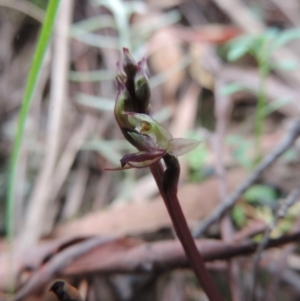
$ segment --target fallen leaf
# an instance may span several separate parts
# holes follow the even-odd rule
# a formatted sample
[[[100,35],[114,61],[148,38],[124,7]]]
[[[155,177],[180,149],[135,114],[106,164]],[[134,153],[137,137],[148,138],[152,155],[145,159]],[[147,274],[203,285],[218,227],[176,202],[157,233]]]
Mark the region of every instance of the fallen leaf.
[[[121,204],[107,208],[101,211],[89,213],[83,217],[65,224],[57,227],[50,236],[54,238],[72,236],[76,234],[79,236],[104,235],[114,236],[115,235],[128,235],[153,232],[163,228],[172,226],[171,221],[161,197],[158,197],[150,202],[144,202]],[[178,196],[185,215],[190,225],[199,221],[212,212],[219,202],[219,198],[216,178],[212,178],[200,184],[185,184],[179,187]],[[239,184],[246,174],[242,169],[236,169],[228,172],[227,178],[229,191],[231,191]]]

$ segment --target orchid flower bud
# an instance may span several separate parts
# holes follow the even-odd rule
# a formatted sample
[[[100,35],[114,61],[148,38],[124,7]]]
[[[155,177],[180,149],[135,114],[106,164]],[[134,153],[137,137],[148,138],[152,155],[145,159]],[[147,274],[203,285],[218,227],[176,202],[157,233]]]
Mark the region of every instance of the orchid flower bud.
[[[149,114],[149,103],[151,95],[151,92],[148,78],[145,71],[146,67],[145,68],[146,60],[144,59],[138,63],[138,69],[134,79],[135,85],[135,92],[137,103],[138,108],[138,112],[143,113]]]

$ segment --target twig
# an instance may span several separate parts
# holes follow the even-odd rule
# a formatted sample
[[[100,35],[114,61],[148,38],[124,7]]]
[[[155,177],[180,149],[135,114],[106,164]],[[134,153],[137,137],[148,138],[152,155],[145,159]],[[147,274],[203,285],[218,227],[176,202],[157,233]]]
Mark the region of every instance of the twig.
[[[104,273],[122,273],[155,272],[167,271],[171,269],[190,267],[188,261],[180,242],[173,240],[166,240],[157,242],[148,243],[133,247],[127,250],[124,250],[115,255],[113,253],[106,262],[95,262],[86,256],[87,261],[80,261],[80,265],[77,265],[76,261],[61,272],[61,276],[69,276],[78,274],[99,272]],[[245,256],[253,254],[258,247],[258,243],[251,241],[246,241],[239,243],[227,243],[222,241],[209,239],[209,240],[198,239],[196,243],[198,249],[201,253],[205,262],[209,262],[217,260],[226,260],[240,256]],[[288,235],[275,239],[270,239],[265,249],[277,247],[293,242],[297,242],[300,238],[300,232],[295,232]]]
[[[202,235],[212,224],[220,219],[235,203],[244,192],[257,180],[264,170],[268,168],[273,162],[289,148],[300,134],[300,120],[296,120],[292,122],[286,134],[283,138],[281,142],[266,156],[256,168],[244,181],[234,192],[225,199],[225,201],[216,208],[211,215],[202,222],[199,227],[196,228],[193,233],[194,237],[198,237]]]
[[[56,275],[65,276],[70,276],[79,275],[90,273],[127,273],[150,272],[162,272],[177,268],[185,268],[189,266],[185,253],[180,242],[173,240],[167,240],[150,243],[146,243],[135,246],[130,246],[126,249],[122,248],[121,252],[112,253],[106,255],[107,260],[103,261],[91,260],[91,258],[99,258],[97,248],[101,249],[103,243],[107,244],[110,242],[114,245],[117,238],[102,238],[96,237],[78,243],[64,249],[50,259],[46,264],[36,271],[29,281],[18,293],[16,297],[25,294],[29,294]],[[238,243],[234,242],[228,243],[217,240],[208,239],[204,240],[196,240],[197,248],[201,253],[205,262],[209,262],[217,260],[226,260],[240,256],[246,256],[254,253],[259,245],[253,241],[249,241]],[[296,242],[300,239],[300,231],[281,237],[277,239],[270,239],[267,244],[265,249],[282,246],[289,243]],[[26,262],[27,257],[32,259],[31,252],[35,254],[35,249],[25,251],[23,256],[15,261],[24,261],[23,266],[30,266],[30,262]],[[95,257],[85,255],[92,250]],[[5,277],[5,273],[1,273],[1,276]],[[15,270],[15,276],[19,271]]]
[[[57,255],[47,264],[36,272],[28,281],[22,288],[10,301],[20,301],[27,296],[36,290],[40,287],[45,285],[52,280],[55,275],[61,270],[70,264],[73,260],[97,246],[109,243],[114,241],[118,238],[109,238],[98,237],[91,239],[87,240],[80,244],[68,248]]]
[[[256,280],[258,268],[258,264],[260,260],[263,251],[267,245],[269,240],[270,240],[270,235],[273,230],[276,226],[280,219],[284,218],[288,209],[297,201],[300,195],[300,189],[294,189],[282,204],[279,209],[273,221],[266,230],[263,239],[258,248],[254,256],[253,262],[252,283],[251,296],[250,300],[255,301],[256,297],[255,298],[256,284],[257,284]]]

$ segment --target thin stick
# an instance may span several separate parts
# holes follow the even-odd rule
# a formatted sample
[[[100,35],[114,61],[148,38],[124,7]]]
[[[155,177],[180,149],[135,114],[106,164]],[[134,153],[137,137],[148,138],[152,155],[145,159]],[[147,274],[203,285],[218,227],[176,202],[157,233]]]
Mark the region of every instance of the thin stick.
[[[180,242],[173,240],[163,240],[165,241],[154,242],[142,244],[128,249],[114,255],[112,254],[107,262],[91,262],[90,258],[86,257],[86,261],[82,260],[78,257],[79,266],[75,260],[74,264],[70,263],[60,274],[62,276],[70,276],[94,273],[158,273],[180,268],[185,268],[189,266],[187,258]],[[240,256],[245,256],[253,254],[258,249],[258,243],[251,240],[238,243],[227,243],[216,240],[206,240],[196,240],[197,247],[200,251],[205,262],[210,262],[218,260],[226,260]],[[266,249],[279,247],[291,243],[296,243],[300,238],[300,231],[278,238],[269,240]],[[67,251],[67,249],[60,251],[63,252]]]
[[[292,123],[290,128],[282,140],[261,162],[256,168],[244,181],[234,192],[225,199],[223,203],[218,206],[209,217],[204,220],[200,225],[200,226],[195,229],[193,233],[194,237],[198,237],[202,235],[210,226],[221,218],[236,202],[243,193],[255,182],[265,169],[266,169],[281,155],[292,145],[295,140],[300,134],[300,120],[296,120]]]
[[[42,286],[44,286],[61,270],[67,266],[71,262],[80,256],[86,253],[97,246],[103,245],[112,242],[116,241],[119,237],[94,237],[96,238],[89,239],[79,244],[70,247],[56,255],[50,262],[36,272],[17,293],[10,301],[20,301]]]
[[[163,272],[177,268],[185,268],[189,266],[180,241],[170,240],[166,240],[157,242],[145,243],[122,250],[121,252],[111,253],[107,261],[91,261],[89,256],[85,255],[93,248],[99,248],[101,255],[101,246],[88,242],[98,240],[107,243],[110,241],[114,244],[114,238],[108,239],[104,237],[95,237],[83,241],[61,250],[56,254],[46,254],[52,256],[50,260],[43,266],[35,271],[33,276],[35,280],[28,280],[22,289],[23,293],[30,294],[37,288],[39,288],[47,281],[51,280],[55,275],[64,276],[85,275],[91,273],[138,273],[142,272],[151,273]],[[255,242],[251,240],[229,243],[218,240],[207,239],[205,240],[196,240],[197,249],[201,251],[202,256],[205,262],[209,262],[217,260],[226,260],[240,256],[246,256],[254,253],[259,245]],[[276,248],[283,245],[297,242],[300,238],[300,231],[296,231],[292,233],[276,239],[270,239],[265,249]],[[15,278],[24,266],[37,266],[32,263],[36,261],[31,254],[36,254],[36,249],[32,248],[21,255],[20,259],[16,258],[15,262],[22,262],[25,263],[16,268],[14,275]],[[8,272],[0,269],[0,276],[5,280]],[[1,290],[7,289],[8,283],[1,282]],[[1,262],[8,259],[4,255]],[[43,259],[38,258],[38,262],[43,262]],[[45,281],[45,273],[49,275]],[[87,244],[91,247],[84,249]],[[17,293],[20,297],[21,290]],[[50,274],[46,271],[52,271]],[[78,258],[78,263],[75,259]],[[35,273],[40,274],[35,276]],[[70,248],[74,251],[69,250]]]

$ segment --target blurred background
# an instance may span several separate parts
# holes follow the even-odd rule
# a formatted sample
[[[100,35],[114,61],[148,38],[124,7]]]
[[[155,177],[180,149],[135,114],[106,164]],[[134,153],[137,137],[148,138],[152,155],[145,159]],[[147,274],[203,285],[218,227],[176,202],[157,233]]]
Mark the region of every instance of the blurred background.
[[[96,235],[121,239],[111,245],[109,250],[85,254],[82,262],[57,271],[29,292],[26,300],[42,300],[44,290],[58,274],[78,288],[85,300],[207,300],[190,269],[173,269],[187,266],[178,262],[158,271],[126,272],[116,262],[113,270],[100,265],[115,253],[120,257],[126,251],[138,245],[175,239],[172,225],[153,179],[147,168],[111,172],[103,169],[119,167],[122,155],[136,151],[123,137],[114,118],[113,109],[117,92],[115,78],[123,47],[128,47],[136,61],[146,57],[151,88],[151,110],[154,117],[171,131],[174,137],[199,139],[203,142],[198,148],[180,158],[181,170],[179,197],[192,232],[197,236],[200,224],[274,149],[289,131],[291,123],[300,118],[300,2],[296,0],[159,0],[137,1],[111,0],[61,0],[51,41],[45,56],[26,122],[18,164],[14,192],[13,214],[5,214],[7,189],[10,181],[8,169],[26,82],[48,2],[44,0],[0,0],[0,232],[2,237],[0,243],[0,298],[7,299],[9,289],[8,272],[2,267],[10,262],[17,280],[16,290],[26,287],[32,275],[63,250]],[[275,238],[300,229],[299,213],[300,141],[294,138],[295,143],[254,181],[240,197],[226,218],[206,231],[204,237],[218,240],[262,243],[264,239]],[[255,299],[265,297],[269,300],[300,300],[300,259],[297,244],[288,244],[263,252],[260,263],[254,269],[253,256],[240,256],[233,260],[212,261],[209,266],[218,287],[226,300],[246,300],[245,294],[251,294],[255,274]],[[15,241],[13,259],[8,259],[5,224],[9,220],[13,225]],[[281,203],[285,205],[283,214],[277,213]],[[289,204],[287,197],[292,193],[297,194]]]

